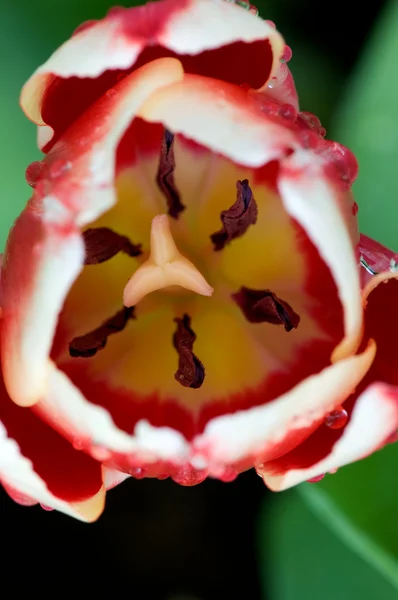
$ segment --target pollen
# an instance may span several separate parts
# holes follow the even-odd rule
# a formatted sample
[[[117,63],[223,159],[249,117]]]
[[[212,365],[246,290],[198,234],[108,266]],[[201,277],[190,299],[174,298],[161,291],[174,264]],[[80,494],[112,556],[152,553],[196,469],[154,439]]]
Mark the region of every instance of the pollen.
[[[165,213],[155,217],[152,221],[150,239],[151,248],[149,258],[137,269],[128,282],[124,289],[123,298],[124,305],[128,307],[135,305],[149,293],[173,286],[177,286],[204,296],[211,296],[214,291],[194,264],[181,254],[176,245],[170,229],[169,218]]]

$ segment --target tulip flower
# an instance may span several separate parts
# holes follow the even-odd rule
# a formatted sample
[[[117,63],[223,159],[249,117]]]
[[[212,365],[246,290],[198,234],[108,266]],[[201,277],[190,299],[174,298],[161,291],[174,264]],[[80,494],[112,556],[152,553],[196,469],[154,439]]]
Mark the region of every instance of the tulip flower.
[[[210,476],[227,482],[253,466],[271,489],[284,489],[366,456],[391,440],[398,424],[398,407],[394,376],[392,307],[397,286],[395,269],[386,258],[379,275],[373,263],[374,251],[365,237],[360,244],[351,186],[358,170],[351,151],[327,139],[318,118],[301,110],[287,61],[292,53],[272,23],[261,19],[250,4],[220,0],[162,0],[132,9],[114,8],[103,20],[87,22],[36,71],[23,88],[20,104],[28,117],[38,125],[38,142],[45,158],[28,166],[26,175],[34,193],[10,233],[3,261],[1,284],[2,315],[0,341],[4,383],[1,396],[0,480],[17,501],[43,504],[91,521],[101,512],[105,490],[128,477],[170,478],[183,485],[195,485]]]

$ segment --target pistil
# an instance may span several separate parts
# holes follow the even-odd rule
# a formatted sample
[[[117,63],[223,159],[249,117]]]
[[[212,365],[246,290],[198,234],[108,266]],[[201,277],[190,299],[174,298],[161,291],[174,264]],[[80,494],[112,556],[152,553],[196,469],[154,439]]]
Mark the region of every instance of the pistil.
[[[180,253],[174,241],[170,228],[168,216],[163,214],[153,218],[151,229],[151,249],[149,258],[136,271],[128,282],[124,290],[123,301],[125,306],[134,306],[149,293],[173,286],[179,286],[198,294],[211,297],[214,289],[210,286],[194,264]]]

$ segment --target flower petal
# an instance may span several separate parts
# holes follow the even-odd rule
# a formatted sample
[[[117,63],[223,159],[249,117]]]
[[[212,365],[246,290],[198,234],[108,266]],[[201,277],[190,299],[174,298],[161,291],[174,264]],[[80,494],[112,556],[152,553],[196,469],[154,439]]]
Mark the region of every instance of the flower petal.
[[[178,60],[168,58],[152,62],[127,77],[116,86],[112,97],[101,98],[67,133],[46,157],[44,174],[36,186],[34,196],[15,224],[8,239],[2,276],[3,314],[4,321],[1,341],[4,376],[7,388],[13,400],[22,405],[32,405],[46,393],[47,360],[57,319],[66,294],[83,264],[84,250],[79,227],[98,216],[116,202],[114,186],[115,156],[117,144],[144,98],[158,87],[180,78],[183,74]]]
[[[395,433],[398,427],[398,388],[380,383],[374,383],[357,399],[350,421],[332,448],[329,454],[322,460],[307,467],[303,466],[311,460],[311,451],[310,440],[300,446],[294,451],[278,460],[265,463],[257,468],[258,474],[262,476],[267,486],[274,490],[283,490],[306,480],[313,478],[342,466],[364,458],[382,447],[387,443],[390,436]]]
[[[94,455],[99,451],[103,453],[100,460],[107,461],[115,454],[125,455],[133,459],[144,462],[168,461],[176,463],[183,463],[187,460],[189,447],[184,438],[180,433],[167,427],[153,427],[147,422],[142,420],[136,424],[134,432],[130,435],[118,428],[106,410],[87,401],[80,390],[51,362],[49,366],[48,393],[34,408],[56,429],[68,438],[71,442]]]
[[[282,163],[278,186],[284,205],[289,214],[299,222],[318,249],[321,256],[330,268],[339,290],[339,296],[344,308],[345,316],[345,338],[334,351],[332,359],[337,360],[346,356],[355,351],[361,340],[362,322],[361,297],[357,264],[350,232],[350,228],[355,228],[355,219],[347,217],[347,205],[346,198],[329,176],[328,165],[325,160],[312,152],[303,150],[295,153]]]
[[[370,368],[358,387],[354,396],[350,397],[344,406],[351,415],[349,423],[342,429],[333,430],[322,425],[307,438],[301,446],[273,461],[264,463],[259,470],[267,485],[273,489],[284,489],[300,482],[317,476],[364,457],[382,447],[398,431],[398,364],[395,342],[398,332],[398,323],[393,317],[398,298],[398,273],[387,271],[371,278],[364,290],[365,318],[364,339],[374,339],[377,347],[375,358]],[[368,252],[377,248],[377,257],[373,256],[380,264],[384,264],[381,260],[384,253],[386,258],[392,253],[371,240],[366,242]]]
[[[238,462],[250,456],[260,462],[285,453],[299,444],[317,427],[325,415],[341,403],[352,391],[368,370],[374,357],[374,344],[370,344],[362,354],[344,359],[325,369],[318,374],[307,378],[285,394],[263,406],[213,419],[206,426],[203,434],[197,437],[193,442],[196,460],[212,464],[210,468],[216,472],[221,466]]]
[[[220,79],[233,80],[235,84],[248,83],[253,87],[261,87],[277,69],[284,45],[280,34],[266,22],[232,3],[209,0],[165,0],[127,9],[120,8],[111,10],[105,18],[77,31],[74,36],[58,49],[46,63],[39,68],[24,87],[20,102],[28,117],[40,125],[47,124],[57,130],[56,137],[88,107],[87,101],[93,102],[115,83],[119,70],[130,70],[137,61],[142,63],[164,56],[180,56],[186,70],[205,74]],[[53,114],[60,102],[56,100],[54,94],[62,103],[63,109],[60,114]],[[99,78],[93,86],[86,78]]]
[[[105,489],[102,483],[101,465],[85,454],[76,450],[62,437],[42,421],[29,409],[17,407],[9,398],[2,382],[0,382],[0,481],[14,500],[25,505],[31,505],[38,502],[85,521],[93,521],[99,516],[103,509],[105,497]]]
[[[269,118],[257,108],[249,102],[246,92],[234,85],[204,77],[187,74],[181,82],[166,87],[144,102],[139,111],[139,116],[150,122],[162,122],[172,133],[180,133],[209,148],[214,152],[219,152],[237,163],[252,167],[258,167],[284,155],[289,148],[298,147],[297,137],[293,131]]]

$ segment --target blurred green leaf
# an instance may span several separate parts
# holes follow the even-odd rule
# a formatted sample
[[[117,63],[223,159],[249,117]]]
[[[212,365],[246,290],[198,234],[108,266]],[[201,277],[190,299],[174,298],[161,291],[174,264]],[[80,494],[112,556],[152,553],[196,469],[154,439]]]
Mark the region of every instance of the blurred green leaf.
[[[321,482],[315,485],[305,484],[299,489],[307,502],[324,521],[355,551],[365,560],[375,568],[398,589],[398,477],[397,473],[398,457],[398,444],[389,446],[365,460],[341,469],[335,476],[328,476]]]
[[[398,235],[395,215],[398,189],[397,173],[398,155],[398,79],[397,68],[398,46],[398,1],[390,0],[360,61],[357,71],[348,87],[341,110],[336,120],[334,137],[352,149],[358,158],[360,169],[359,177],[354,189],[360,207],[359,216],[361,231],[398,250]]]
[[[292,491],[281,496],[263,511],[260,524],[260,570],[265,598],[272,600],[306,600],[311,599],[334,600],[352,600],[356,599],[367,600],[396,600],[397,596],[396,590],[376,571],[366,566],[363,560],[354,553],[327,527],[314,514],[305,504],[297,491]]]
[[[90,0],[62,0],[58,3],[48,0],[43,0],[38,3],[32,3],[27,0],[22,0],[17,3],[2,3],[0,10],[0,19],[3,30],[6,34],[0,36],[0,48],[2,79],[5,83],[0,96],[0,110],[3,117],[0,121],[0,135],[2,142],[2,149],[0,153],[0,161],[2,176],[1,214],[0,229],[0,249],[3,248],[10,227],[30,196],[31,191],[25,181],[24,174],[27,165],[41,156],[36,146],[36,127],[26,119],[19,106],[18,99],[22,85],[39,65],[47,59],[57,46],[67,39],[79,23],[90,18],[98,18],[103,16],[109,7],[109,0],[98,0],[94,3]]]

